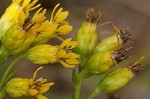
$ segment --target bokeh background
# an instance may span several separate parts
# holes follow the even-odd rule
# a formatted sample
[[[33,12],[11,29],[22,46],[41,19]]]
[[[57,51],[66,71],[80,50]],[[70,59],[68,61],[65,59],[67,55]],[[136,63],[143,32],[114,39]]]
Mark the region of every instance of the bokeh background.
[[[103,23],[107,21],[112,21],[121,29],[123,29],[127,27],[130,27],[133,35],[132,38],[137,40],[128,42],[128,45],[135,47],[130,51],[129,55],[133,54],[133,58],[120,64],[118,65],[127,65],[127,63],[131,63],[132,62],[136,59],[141,56],[146,56],[146,58],[142,64],[146,67],[145,68],[144,72],[133,80],[125,87],[116,93],[115,95],[119,97],[123,97],[120,99],[150,99],[150,0],[40,0],[39,2],[41,3],[43,7],[48,9],[47,13],[47,17],[50,18],[50,15],[53,8],[57,3],[61,3],[61,5],[65,10],[69,10],[70,14],[68,18],[67,19],[74,28],[72,32],[66,36],[64,36],[64,38],[71,37],[75,39],[75,35],[78,29],[84,20],[85,18],[85,13],[87,9],[93,7],[97,13],[101,10],[104,14],[99,23]],[[39,72],[38,77],[43,77],[48,78],[48,81],[54,81],[55,85],[52,87],[50,91],[45,94],[45,95],[49,97],[48,99],[71,99],[72,97],[72,87],[71,74],[72,70],[70,69],[66,69],[62,66],[59,64],[51,65],[49,64],[44,66],[44,69],[43,69]],[[38,66],[31,63],[25,60],[22,60],[15,65],[17,69],[17,71],[14,77],[25,77],[27,78],[32,77],[33,73]],[[88,79],[83,82],[82,91],[81,91],[83,95],[81,99],[86,99],[86,98],[97,84],[99,82],[100,76],[95,76],[93,77]],[[114,30],[113,29],[111,25],[107,25],[103,27],[98,27],[97,31],[99,35],[99,40],[101,40],[106,37],[112,34]],[[11,0],[0,0],[0,14],[1,16],[4,12],[6,8],[11,2]],[[107,99],[107,96],[104,94],[100,94],[102,95],[98,95],[95,99]],[[50,44],[57,44],[61,43],[58,40],[54,39],[49,41]],[[17,99],[35,99],[37,98],[31,97],[32,98],[26,97]],[[5,68],[10,63],[11,59],[5,63]],[[1,72],[0,74],[2,74],[4,70],[0,70]],[[6,97],[5,99],[11,99],[10,97]]]

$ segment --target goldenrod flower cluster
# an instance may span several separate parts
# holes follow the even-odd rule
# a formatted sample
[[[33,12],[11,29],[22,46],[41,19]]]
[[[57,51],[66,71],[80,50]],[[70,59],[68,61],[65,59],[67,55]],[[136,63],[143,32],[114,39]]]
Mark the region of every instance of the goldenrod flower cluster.
[[[120,30],[114,23],[109,21],[103,24],[99,24],[100,19],[103,14],[100,12],[96,17],[94,13],[94,9],[89,9],[86,14],[86,20],[82,24],[76,34],[76,41],[74,41],[70,38],[64,39],[59,36],[65,35],[71,32],[73,28],[66,20],[70,12],[66,11],[63,11],[63,8],[58,8],[61,4],[57,4],[52,11],[51,15],[48,20],[45,15],[47,10],[42,8],[38,1],[40,0],[12,0],[12,2],[0,19],[0,40],[2,44],[0,48],[0,67],[10,56],[15,56],[16,58],[9,66],[5,72],[0,83],[0,99],[2,99],[6,94],[6,93],[12,97],[31,96],[35,96],[39,99],[49,99],[42,94],[47,92],[54,83],[53,82],[47,83],[47,79],[41,78],[35,80],[38,71],[44,67],[40,67],[34,72],[33,77],[28,79],[24,78],[12,78],[10,81],[10,77],[16,72],[12,68],[16,62],[23,58],[35,64],[41,65],[42,64],[51,64],[58,63],[62,64],[66,68],[74,68],[75,66],[79,66],[78,75],[75,70],[73,70],[72,77],[74,90],[73,99],[81,99],[80,95],[81,81],[86,78],[91,76],[96,75],[106,74],[100,81],[96,88],[91,95],[86,99],[93,99],[93,97],[102,92],[107,93],[113,93],[123,87],[136,75],[143,69],[140,65],[140,63],[144,58],[143,56],[137,61],[129,66],[124,67],[116,69],[114,67],[124,60],[131,58],[127,54],[132,47],[125,48],[125,45],[128,40],[130,40],[131,33],[129,33],[128,29]],[[116,31],[110,36],[98,42],[97,27],[103,26],[107,24],[111,24]],[[60,40],[61,44],[55,45],[51,45],[46,43],[52,38],[56,38]],[[31,14],[33,10],[35,13]],[[115,70],[110,71],[111,69]]]
[[[35,96],[39,99],[49,99],[41,94],[45,93],[44,92],[48,91],[50,87],[54,84],[53,82],[49,83],[46,83],[47,79],[40,78],[36,80],[35,79],[37,73],[42,67],[38,68],[35,72],[33,76],[34,77],[29,79],[19,78],[12,78],[10,81],[9,78],[14,74],[15,70],[12,69],[12,66],[20,59],[24,58],[30,61],[35,64],[49,64],[60,63],[66,68],[74,68],[80,62],[76,59],[80,57],[79,55],[73,52],[73,49],[80,43],[77,41],[72,41],[72,38],[64,39],[59,36],[64,35],[65,35],[71,32],[73,28],[66,20],[69,14],[69,11],[63,11],[62,7],[59,8],[60,4],[57,4],[52,11],[50,18],[47,19],[45,15],[47,10],[42,8],[40,3],[37,2],[40,0],[12,0],[12,2],[0,19],[0,40],[2,43],[2,45],[0,49],[1,53],[0,54],[0,59],[2,59],[0,62],[0,67],[9,57],[14,56],[18,57],[9,65],[9,66],[4,74],[0,83],[0,99],[4,97],[6,93],[10,95],[12,97],[31,96]],[[63,42],[59,45],[55,45],[45,44],[52,38],[56,38]]]

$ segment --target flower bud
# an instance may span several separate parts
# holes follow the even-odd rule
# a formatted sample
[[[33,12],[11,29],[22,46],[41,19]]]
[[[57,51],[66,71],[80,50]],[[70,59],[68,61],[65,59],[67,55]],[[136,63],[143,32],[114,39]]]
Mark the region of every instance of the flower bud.
[[[123,61],[123,60],[128,58],[126,55],[126,51],[123,49],[119,49],[121,50],[118,50],[114,52],[108,51],[110,52],[100,52],[95,54],[91,56],[86,66],[85,67],[87,70],[93,74],[100,74],[105,72],[111,69],[112,68],[118,63],[122,61]]]
[[[101,82],[100,83],[101,88],[102,92],[107,93],[112,93],[118,90],[123,87],[132,79],[134,75],[131,70],[125,67],[126,68],[120,68],[116,70],[111,72],[103,78]]]
[[[29,79],[18,78],[14,78],[12,79],[7,83],[5,87],[5,91],[12,97],[19,97],[24,95],[28,95],[29,83],[30,85],[29,80]]]
[[[140,58],[140,59],[128,67],[119,68],[115,70],[108,73],[100,82],[98,86],[100,88],[98,89],[102,91],[100,92],[109,93],[113,93],[118,90],[125,86],[134,76],[135,75],[137,75],[142,69],[143,71],[143,67],[141,67],[139,63],[145,58],[143,57]]]
[[[129,40],[129,36],[132,35],[127,31],[129,30],[125,30],[122,32],[121,30],[120,33],[116,33],[109,37],[103,40],[95,47],[94,52],[95,53],[105,51],[116,51],[118,49],[122,48],[125,43]]]
[[[58,51],[58,47],[57,46],[53,46],[46,44],[42,44],[44,45],[38,45],[30,49],[29,50],[27,53],[27,59],[33,63],[36,64],[41,64],[56,63],[57,62],[57,58],[56,55]]]
[[[80,58],[78,57],[80,56],[72,52],[72,49],[78,45],[78,42],[76,41],[71,41],[71,38],[64,40],[60,46],[53,46],[46,44],[38,45],[28,50],[27,55],[26,59],[27,58],[30,61],[35,64],[46,64],[50,63],[52,64],[57,62],[61,63],[64,67],[68,68],[72,68],[76,65],[80,63],[79,62],[76,58]]]
[[[85,20],[79,29],[76,35],[76,40],[79,41],[79,45],[75,48],[75,52],[81,55],[82,56],[86,56],[90,54],[92,52],[96,45],[97,38],[96,27],[98,22],[99,22],[101,16],[101,12],[96,18],[94,15],[94,9],[89,9],[86,15],[87,17],[86,22]]]

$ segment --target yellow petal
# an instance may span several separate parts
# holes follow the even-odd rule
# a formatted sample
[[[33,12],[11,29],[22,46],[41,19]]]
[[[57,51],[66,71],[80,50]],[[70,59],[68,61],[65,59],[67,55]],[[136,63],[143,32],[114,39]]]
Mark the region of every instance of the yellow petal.
[[[23,2],[22,6],[23,8],[29,4],[31,0],[22,0]]]
[[[66,68],[74,68],[76,66],[74,65],[70,65],[66,63],[63,61],[58,61]]]
[[[54,20],[57,20],[55,19],[59,16],[58,15],[62,13],[63,8],[60,8],[55,15]]]
[[[69,46],[68,46],[71,49],[75,48],[79,43],[78,41],[72,41],[72,42],[70,42]],[[70,47],[69,46],[70,46]]]
[[[54,21],[57,23],[59,23],[65,20],[69,13],[68,11],[66,11],[62,12],[62,13],[58,15],[57,19]]]
[[[72,26],[68,25],[64,25],[60,26],[57,30],[58,34],[63,35],[65,35],[71,32],[73,28]]]
[[[69,45],[69,44],[72,39],[73,38],[69,38],[65,40],[64,40],[60,46],[59,45],[59,49],[61,49],[65,46]]]
[[[57,54],[58,59],[59,58],[63,58],[66,54],[66,51],[62,49],[63,50],[60,50]]]
[[[19,26],[20,24],[21,26],[24,24],[25,18],[25,14],[22,10],[18,17]]]
[[[52,81],[51,83],[43,84],[41,88],[40,89],[40,93],[43,93],[48,91],[53,84],[54,86],[54,83]]]
[[[32,0],[31,4],[30,2],[30,7],[32,7],[39,1],[37,0]]]
[[[66,58],[79,58],[81,56],[75,53],[69,52],[69,54],[68,52],[66,56],[63,57]]]
[[[40,95],[36,95],[37,98],[40,99],[49,99],[41,94]]]
[[[50,86],[54,85],[54,82],[49,82],[51,83],[42,84],[42,86]]]
[[[66,59],[66,61],[65,59],[66,63],[71,64],[75,64],[73,65],[78,64],[79,64],[79,61],[76,59]]]
[[[35,89],[29,89],[28,92],[31,96],[34,96],[39,92]]]

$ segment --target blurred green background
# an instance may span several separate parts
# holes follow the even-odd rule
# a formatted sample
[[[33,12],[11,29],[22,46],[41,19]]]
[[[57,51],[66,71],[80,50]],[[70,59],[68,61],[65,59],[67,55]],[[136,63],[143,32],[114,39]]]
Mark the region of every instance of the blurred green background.
[[[132,38],[137,40],[134,42],[130,41],[127,45],[131,45],[135,48],[130,52],[130,56],[132,54],[134,58],[133,58],[129,60],[131,62],[126,62],[126,61],[118,65],[127,65],[127,63],[131,63],[132,62],[140,56],[146,56],[146,58],[143,63],[144,67],[145,65],[145,70],[141,75],[137,77],[133,80],[125,87],[119,91],[114,95],[119,96],[120,96],[124,99],[150,99],[150,9],[150,0],[39,0],[43,7],[48,9],[47,14],[47,18],[50,18],[51,11],[56,4],[60,3],[62,7],[64,7],[65,10],[69,10],[70,14],[68,18],[67,19],[74,28],[72,32],[64,37],[64,38],[71,37],[75,39],[75,34],[77,30],[85,19],[85,13],[88,8],[92,7],[94,8],[96,12],[101,11],[104,13],[103,17],[101,18],[100,23],[102,23],[108,21],[112,21],[121,29],[123,29],[127,27],[130,27],[133,35]],[[52,81],[56,83],[55,84],[51,89],[50,91],[45,94],[48,98],[49,99],[71,99],[72,97],[72,89],[71,74],[72,70],[70,69],[66,69],[62,66],[59,64],[51,65],[49,64],[44,66],[44,69],[43,69],[39,72],[38,77],[41,77],[48,78],[48,81]],[[16,64],[17,71],[14,77],[23,77],[28,78],[32,77],[33,73],[38,66],[31,63],[25,60],[23,60]],[[99,82],[100,78],[99,76],[95,76],[86,80],[83,82],[82,91],[81,91],[83,95],[82,99],[86,99],[86,98],[97,84]],[[110,24],[106,26],[99,28],[98,27],[99,40],[100,40],[112,34],[114,31]],[[6,8],[11,2],[11,0],[0,0],[0,14],[1,16],[4,12]],[[100,94],[102,95],[98,95],[95,99],[105,99],[107,98],[105,94]],[[57,41],[59,40],[54,39],[49,41],[50,44],[56,44],[61,43]],[[31,98],[25,97],[23,98],[17,98],[20,99],[37,99],[32,97]],[[11,59],[4,64],[6,68]],[[13,98],[7,97],[4,99],[11,99]],[[3,70],[1,70],[1,75],[3,72]]]

